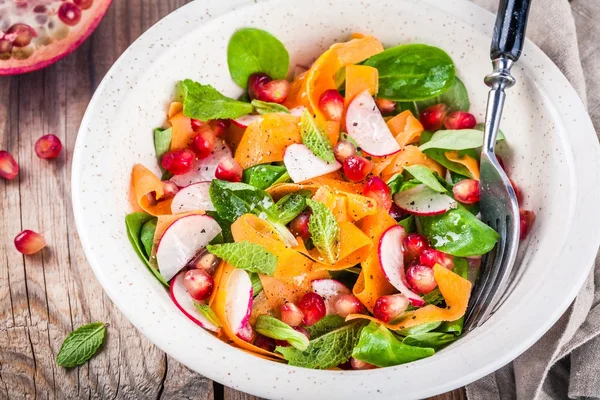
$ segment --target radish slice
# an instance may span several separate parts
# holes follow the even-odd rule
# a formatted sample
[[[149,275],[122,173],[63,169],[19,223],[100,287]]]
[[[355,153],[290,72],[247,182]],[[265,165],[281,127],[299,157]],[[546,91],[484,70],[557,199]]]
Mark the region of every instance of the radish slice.
[[[232,273],[227,289],[227,294],[225,311],[229,324],[236,335],[241,339],[249,342],[252,338],[253,332],[249,322],[253,303],[253,289],[251,280],[247,272],[236,268]]]
[[[375,102],[369,92],[366,90],[356,96],[353,101],[349,104],[346,115],[346,126],[349,136],[353,138],[364,152],[374,156],[387,156],[396,153],[400,151],[400,147],[387,126]]]
[[[423,216],[432,216],[442,214],[450,209],[457,207],[457,202],[449,196],[445,194],[437,192],[425,185],[422,184],[405,191],[399,192],[394,195],[394,201],[398,207],[411,214]]]
[[[210,182],[200,182],[188,186],[178,191],[173,200],[171,206],[171,210],[173,214],[181,213],[185,212],[198,210],[211,211],[215,211],[215,209],[209,195]]]
[[[180,218],[170,225],[160,239],[157,249],[156,256],[158,267],[160,272],[167,281],[171,280],[190,260],[216,236],[221,232],[221,228],[214,219],[206,215],[199,215],[195,214]]]
[[[397,225],[386,230],[381,236],[378,249],[380,265],[384,274],[388,280],[397,290],[408,298],[413,306],[419,307],[425,305],[425,301],[417,294],[408,288],[406,282],[404,266],[403,247],[402,243],[406,234],[404,227]]]
[[[324,175],[337,170],[341,168],[341,164],[336,161],[332,163],[327,162],[316,156],[309,148],[302,144],[293,144],[288,146],[284,154],[283,161],[291,178],[295,184],[312,178]]]
[[[227,157],[232,158],[232,153],[230,149],[224,141],[220,140],[216,142],[216,143],[211,153],[205,158],[196,160],[195,164],[191,171],[185,174],[172,176],[171,181],[181,187],[185,187],[195,183],[214,180],[217,167],[222,159]]]
[[[338,281],[333,279],[318,279],[311,282],[313,292],[319,294],[324,300],[326,305],[326,309],[327,315],[335,314],[334,304],[336,299],[339,295],[346,294],[351,294],[351,292],[345,285]]]
[[[231,120],[233,124],[241,128],[246,128],[253,122],[259,119],[261,115],[247,115]]]
[[[303,106],[297,106],[297,107],[290,109],[290,115],[301,117],[305,109],[305,107]]]
[[[176,275],[176,276],[170,283],[170,295],[172,300],[175,304],[187,317],[200,326],[206,329],[214,332],[218,332],[219,328],[202,314],[196,307],[192,298],[184,286],[184,279],[186,271],[182,271]]]

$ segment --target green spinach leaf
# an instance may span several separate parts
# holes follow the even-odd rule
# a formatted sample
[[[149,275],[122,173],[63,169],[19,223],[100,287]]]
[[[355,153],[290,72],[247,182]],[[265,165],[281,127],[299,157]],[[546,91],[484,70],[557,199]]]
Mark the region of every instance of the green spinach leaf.
[[[253,107],[251,104],[238,101],[223,95],[210,85],[205,85],[186,79],[180,83],[181,89],[183,96],[183,112],[185,116],[204,121],[216,119],[234,119],[252,113]]]
[[[273,79],[284,79],[287,74],[289,66],[289,55],[283,44],[274,36],[266,31],[254,28],[242,28],[233,34],[229,42],[227,53],[227,60],[230,73],[233,80],[241,87],[246,89],[250,75],[261,72],[266,74]]]
[[[440,95],[449,89],[455,80],[455,66],[449,55],[439,48],[420,44],[405,44],[388,49],[367,59],[364,64],[379,69],[379,97],[396,101],[414,101],[428,99]]]
[[[232,222],[224,219],[220,217],[216,211],[209,211],[205,213],[213,218],[218,224],[221,228],[221,232],[209,243],[212,244],[217,244],[233,242],[233,237],[231,232],[231,228]]]
[[[194,302],[194,304],[197,310],[205,317],[217,327],[221,327],[223,326],[221,321],[213,309],[207,304],[205,304]]]
[[[313,194],[309,191],[304,190],[283,196],[276,204],[278,209],[278,219],[280,223],[286,225],[299,215],[307,206],[306,200]]]
[[[276,103],[262,101],[255,99],[251,101],[251,105],[255,107],[254,108],[258,114],[262,115],[272,113],[284,113],[289,114],[290,112],[288,108],[280,104]]]
[[[172,138],[172,128],[165,129],[159,128],[154,129],[154,143],[156,156],[159,164],[160,166],[162,157],[166,152],[170,150]],[[161,165],[161,169],[164,174],[165,171]]]
[[[426,217],[418,217],[423,234],[427,236],[432,246],[439,250],[452,255],[460,257],[466,257],[486,254],[494,247],[499,238],[498,233],[478,219],[468,211],[459,206],[459,208],[451,210],[444,214],[436,216]]]
[[[263,290],[263,286],[258,273],[249,273],[249,276],[252,283],[254,297],[256,297]]]
[[[273,317],[266,315],[260,315],[257,319],[255,326],[255,329],[258,333],[270,338],[287,341],[291,346],[301,352],[306,350],[309,346],[309,339],[302,333],[283,322]]]
[[[146,266],[153,274],[164,286],[169,287],[169,285],[165,279],[156,268],[150,265],[149,259],[146,255],[144,248],[144,245],[141,240],[141,235],[142,227],[149,221],[156,218],[148,214],[141,212],[134,212],[126,216],[125,219],[127,234],[131,244],[138,256]]]
[[[407,233],[411,233],[416,232],[416,228],[415,219],[413,215],[409,215],[409,216],[405,218],[398,222],[398,225],[400,225],[404,227]]]
[[[271,186],[283,175],[287,172],[286,168],[283,166],[264,164],[262,165],[257,165],[249,168],[243,171],[243,176],[242,181],[259,189],[264,190]]]
[[[445,187],[439,182],[434,171],[429,168],[422,165],[414,164],[416,165],[405,166],[405,170],[409,172],[416,179],[422,183],[429,187],[435,191],[442,193],[446,193],[447,191]]]
[[[435,322],[428,322],[407,328],[402,329],[394,332],[397,334],[403,336],[407,336],[419,334],[429,332],[434,330],[442,324],[439,320]]]
[[[450,108],[450,112],[459,111],[469,111],[470,103],[467,90],[463,82],[456,76],[455,79],[449,89],[439,96],[425,100],[416,102],[416,105],[419,111],[421,111],[430,106],[441,103],[445,104]]]
[[[426,143],[418,148],[422,151],[429,149],[462,150],[480,148],[483,144],[483,132],[477,129],[462,129],[458,130],[440,130],[434,133],[430,140]],[[504,136],[498,133],[497,141],[504,140]]]
[[[404,181],[404,178],[402,174],[398,173],[393,176],[388,180],[387,185],[389,186],[390,190],[392,196],[400,191],[401,186]]]
[[[467,177],[472,178],[471,174],[467,167],[462,164],[451,161],[445,156],[445,152],[450,151],[443,149],[429,149],[424,151],[426,155],[446,168],[451,171],[463,176]],[[471,149],[464,150],[459,150],[458,152],[460,156],[467,155],[475,159],[479,159],[479,154],[475,150]]]
[[[307,205],[312,209],[312,214],[308,226],[314,246],[318,249],[319,253],[331,264],[334,264],[337,257],[340,229],[338,223],[333,214],[324,204],[307,198]]]
[[[142,226],[140,234],[140,240],[144,248],[147,259],[149,260],[150,256],[151,256],[154,238],[155,233],[157,224],[157,218],[153,218],[148,221]]]
[[[439,350],[442,348],[455,341],[457,337],[455,335],[439,332],[427,332],[423,333],[420,333],[405,337],[402,342],[407,345],[425,348],[431,348],[435,350]]]
[[[325,133],[316,123],[316,122],[307,110],[305,109],[301,118],[301,134],[303,143],[318,157],[328,162],[332,163],[336,162],[335,157],[331,143]]]
[[[246,242],[236,242],[234,243],[227,243],[215,245],[209,245],[206,247],[209,252],[224,260],[235,268],[242,269],[251,272],[272,276],[275,271],[277,263],[277,257],[262,246],[254,243]]]
[[[352,353],[352,357],[365,362],[381,367],[387,367],[407,363],[431,356],[436,352],[433,348],[411,346],[397,339],[385,326],[372,322],[362,330],[359,341]]]

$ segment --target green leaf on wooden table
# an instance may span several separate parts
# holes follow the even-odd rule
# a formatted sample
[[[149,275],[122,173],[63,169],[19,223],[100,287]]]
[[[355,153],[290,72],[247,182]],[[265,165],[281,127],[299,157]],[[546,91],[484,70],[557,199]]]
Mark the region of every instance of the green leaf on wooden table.
[[[237,242],[233,243],[227,243],[215,245],[207,245],[207,250],[211,253],[224,260],[236,268],[245,270],[249,272],[253,272],[271,276],[274,274],[277,263],[277,257],[262,246],[254,243],[246,242]]]
[[[251,104],[238,101],[223,95],[210,85],[204,85],[188,79],[180,82],[180,85],[183,96],[183,114],[187,117],[197,119],[204,121],[216,119],[234,119],[252,113],[254,108]]]
[[[96,322],[82,326],[70,333],[64,341],[57,355],[57,362],[59,366],[68,368],[78,366],[83,364],[96,354],[104,340],[106,332],[106,324],[102,322]]]

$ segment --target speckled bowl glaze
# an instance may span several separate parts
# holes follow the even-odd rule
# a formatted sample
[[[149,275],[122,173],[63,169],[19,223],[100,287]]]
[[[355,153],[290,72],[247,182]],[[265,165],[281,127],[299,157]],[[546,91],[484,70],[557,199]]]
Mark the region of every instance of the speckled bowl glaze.
[[[569,305],[587,277],[600,241],[598,205],[600,201],[600,151],[591,123],[577,94],[554,64],[531,42],[526,43],[524,56],[513,70],[518,83],[509,92],[502,127],[510,146],[505,159],[513,179],[520,184],[526,197],[524,208],[535,210],[538,219],[518,258],[528,271],[507,301],[486,324],[431,358],[400,366],[368,371],[321,371],[298,368],[266,361],[223,343],[189,321],[170,300],[168,294],[140,262],[127,240],[123,217],[131,210],[128,198],[131,167],[139,162],[157,170],[151,131],[162,124],[177,80],[188,78],[211,84],[229,96],[240,95],[240,89],[230,80],[226,60],[226,47],[231,34],[242,26],[254,26],[268,30],[284,42],[291,54],[292,64],[309,65],[326,47],[356,31],[374,34],[388,46],[400,43],[421,42],[441,47],[451,55],[472,99],[472,112],[482,121],[487,90],[481,79],[490,72],[489,49],[494,16],[466,1],[423,0],[419,1],[380,0],[376,3],[356,0],[291,0],[287,1],[205,0],[192,2],[156,24],[125,52],[102,82],[90,104],[80,128],[73,163],[73,206],[80,238],[93,271],[114,303],[144,335],[167,353],[199,373],[234,388],[268,398],[314,399],[421,398],[454,389],[492,372],[521,354],[547,331]]]

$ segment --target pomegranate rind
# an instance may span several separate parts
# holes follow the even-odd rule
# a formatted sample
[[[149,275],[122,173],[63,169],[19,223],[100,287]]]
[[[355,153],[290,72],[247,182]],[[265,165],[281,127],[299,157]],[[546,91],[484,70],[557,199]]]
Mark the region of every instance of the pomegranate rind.
[[[37,48],[31,56],[25,59],[19,59],[11,58],[8,60],[0,60],[0,76],[5,76],[25,73],[35,71],[46,67],[56,62],[70,54],[80,46],[95,30],[103,18],[111,4],[113,0],[95,0],[92,6],[88,9],[82,11],[81,19],[75,26],[71,27],[69,33],[65,38],[57,40],[51,44]]]

